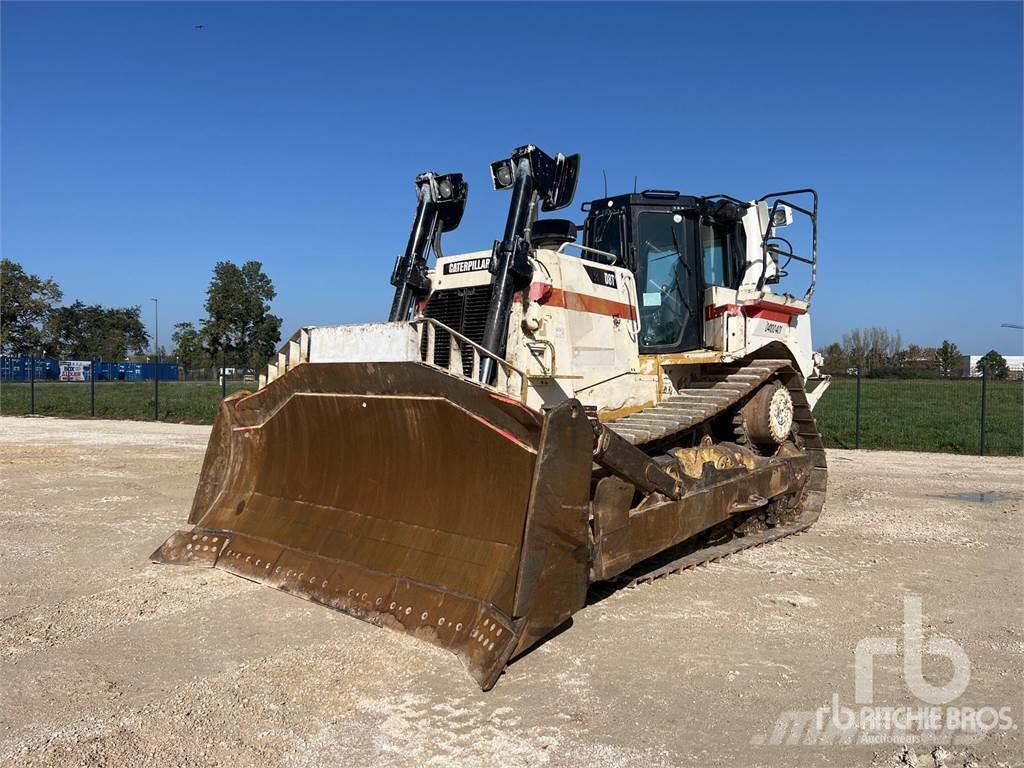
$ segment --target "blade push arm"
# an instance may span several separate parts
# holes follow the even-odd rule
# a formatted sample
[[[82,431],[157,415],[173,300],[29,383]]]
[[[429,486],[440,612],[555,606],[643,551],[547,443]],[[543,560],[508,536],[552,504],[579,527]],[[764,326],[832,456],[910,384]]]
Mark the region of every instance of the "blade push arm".
[[[461,220],[465,208],[468,186],[461,174],[438,175],[432,171],[417,176],[415,180],[418,204],[412,228],[405,251],[396,261],[391,280],[396,289],[389,317],[390,322],[409,320],[417,303],[429,293],[429,281],[426,274],[427,249],[433,245],[436,253],[440,233],[454,230]]]
[[[572,203],[578,177],[579,155],[551,157],[532,144],[515,149],[509,158],[491,164],[491,175],[495,189],[513,188],[503,239],[494,243],[489,271],[495,275],[482,343],[483,347],[500,356],[504,355],[513,294],[529,285],[531,277],[529,230],[536,216],[537,200],[543,200],[543,211],[554,211]],[[495,374],[493,361],[485,358],[481,366],[481,381],[490,382]]]

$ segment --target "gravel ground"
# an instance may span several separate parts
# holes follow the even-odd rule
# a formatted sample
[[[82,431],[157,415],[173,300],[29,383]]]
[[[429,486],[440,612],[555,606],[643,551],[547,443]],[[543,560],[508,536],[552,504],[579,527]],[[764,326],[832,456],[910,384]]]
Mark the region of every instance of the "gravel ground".
[[[810,532],[639,588],[618,591],[578,613],[572,626],[513,664],[492,692],[480,693],[454,655],[224,573],[148,564],[147,555],[185,520],[209,428],[166,424],[2,418],[0,428],[0,765],[67,766],[574,766],[971,766],[1024,765],[1019,723],[1024,722],[1024,625],[1022,525],[1023,460],[902,453],[832,451],[828,499],[822,521]],[[948,707],[1005,707],[1015,726],[953,743],[874,743],[862,733],[851,739],[778,731],[791,715],[854,702],[854,648],[867,637],[902,637],[904,597],[921,598],[924,639],[946,637],[961,645],[970,661],[970,685]],[[874,707],[925,707],[908,688],[899,656],[877,656],[874,667]],[[924,675],[935,686],[949,680],[955,667],[941,656],[924,654]]]

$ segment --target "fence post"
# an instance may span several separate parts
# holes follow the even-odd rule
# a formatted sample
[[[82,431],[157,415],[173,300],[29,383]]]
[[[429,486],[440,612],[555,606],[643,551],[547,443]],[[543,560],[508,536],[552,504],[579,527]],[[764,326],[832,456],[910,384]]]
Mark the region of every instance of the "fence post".
[[[91,416],[95,417],[96,413],[95,408],[95,387],[98,365],[95,359],[90,363],[90,385],[91,407]]]
[[[989,370],[988,364],[982,364],[982,383],[981,406],[980,440],[979,451],[979,455],[984,457],[986,448],[985,441],[986,443],[987,399],[987,386]]]
[[[861,366],[857,365],[856,388],[855,424],[855,448],[860,450],[861,444]]]
[[[221,367],[221,373],[222,395],[222,400],[226,398],[226,366],[224,358],[222,356]]]
[[[30,356],[30,414],[35,415],[35,358],[34,354]]]
[[[156,362],[154,368],[155,371],[154,376],[154,421],[159,421],[159,356],[158,353],[155,357]]]

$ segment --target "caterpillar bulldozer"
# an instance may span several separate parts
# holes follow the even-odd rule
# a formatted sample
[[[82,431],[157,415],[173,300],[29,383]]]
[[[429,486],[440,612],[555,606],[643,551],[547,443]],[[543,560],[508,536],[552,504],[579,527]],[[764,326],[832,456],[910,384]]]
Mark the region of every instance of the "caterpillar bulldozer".
[[[387,323],[303,327],[286,342],[253,391],[236,393],[224,399],[212,431],[188,523],[152,554],[154,562],[215,567],[431,642],[457,654],[484,691],[493,686],[510,660],[533,647],[585,606],[591,587],[642,582],[804,530],[819,517],[827,488],[825,455],[812,410],[828,381],[808,392],[804,384],[816,374],[808,311],[816,277],[818,194],[809,189],[770,194],[751,202],[724,195],[694,196],[660,188],[584,202],[584,223],[539,215],[571,205],[579,172],[579,155],[553,157],[529,144],[490,166],[494,188],[512,193],[503,235],[487,250],[445,256],[440,237],[459,226],[469,189],[462,175],[425,173],[415,177],[417,204],[411,234],[390,278],[396,290]],[[801,297],[779,291],[795,267],[810,279]],[[798,254],[785,227],[799,228],[810,249]]]

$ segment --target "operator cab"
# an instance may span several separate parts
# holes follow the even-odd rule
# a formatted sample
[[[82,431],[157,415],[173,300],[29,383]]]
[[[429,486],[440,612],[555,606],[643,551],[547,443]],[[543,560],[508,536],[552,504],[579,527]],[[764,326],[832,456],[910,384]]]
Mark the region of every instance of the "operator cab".
[[[640,193],[621,195],[584,203],[583,210],[588,212],[584,225],[584,259],[627,268],[635,274],[637,284],[640,327],[639,345],[641,354],[661,354],[690,351],[703,347],[703,299],[706,287],[714,285],[735,289],[739,287],[747,259],[747,240],[742,220],[748,204],[722,197],[706,198],[685,195],[669,190],[646,190]]]

